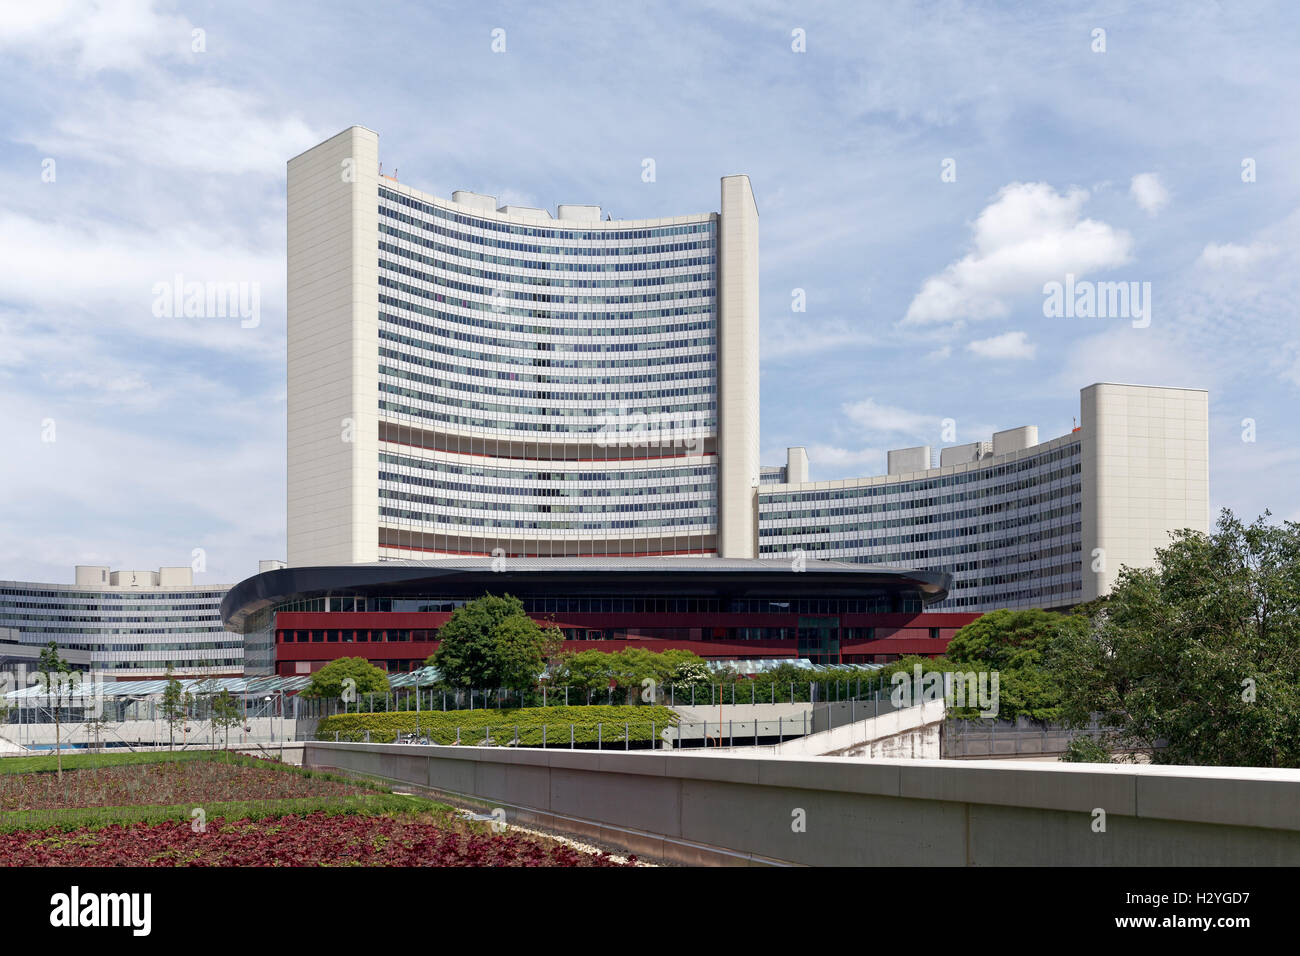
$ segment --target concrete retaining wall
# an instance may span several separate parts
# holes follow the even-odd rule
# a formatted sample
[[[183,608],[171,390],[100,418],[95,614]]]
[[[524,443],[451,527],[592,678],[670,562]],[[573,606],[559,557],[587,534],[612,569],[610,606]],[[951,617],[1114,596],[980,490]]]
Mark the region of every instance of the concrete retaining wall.
[[[839,726],[773,747],[775,753],[787,756],[813,756],[824,755],[920,759],[941,759],[941,729],[946,713],[944,700],[937,700],[883,714],[877,717]]]
[[[1285,770],[985,762],[854,760],[835,757],[703,756],[661,751],[632,753],[307,742],[303,765],[364,773],[506,811],[507,819],[538,822],[603,839],[639,853],[694,863],[846,865],[1300,865],[1300,771]]]

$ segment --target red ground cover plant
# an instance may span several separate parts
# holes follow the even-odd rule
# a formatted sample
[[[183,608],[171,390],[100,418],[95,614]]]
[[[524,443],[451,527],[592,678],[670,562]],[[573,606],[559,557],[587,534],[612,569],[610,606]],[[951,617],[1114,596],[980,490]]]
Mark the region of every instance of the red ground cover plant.
[[[269,762],[264,766],[246,766],[206,760],[64,770],[62,783],[54,773],[0,774],[0,811],[33,810],[74,807],[195,804],[240,800],[269,800],[316,796],[340,796],[375,792],[347,783],[302,775]]]
[[[420,819],[315,813],[257,820],[210,820],[204,832],[194,832],[188,823],[147,824],[66,831],[21,831],[0,835],[0,866],[307,866],[330,865],[457,867],[504,866],[552,866],[571,867],[635,865],[635,858],[622,865],[604,854],[587,855],[562,844],[520,835],[482,833],[450,820],[433,824]]]

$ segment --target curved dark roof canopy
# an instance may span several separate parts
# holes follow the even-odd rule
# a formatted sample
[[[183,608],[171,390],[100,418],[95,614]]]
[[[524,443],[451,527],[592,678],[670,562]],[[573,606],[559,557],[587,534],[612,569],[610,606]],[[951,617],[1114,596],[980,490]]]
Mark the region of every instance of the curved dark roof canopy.
[[[221,604],[221,617],[226,627],[242,632],[248,617],[260,610],[291,600],[334,594],[377,596],[431,595],[477,597],[485,593],[590,595],[594,596],[652,594],[667,589],[680,596],[767,597],[779,592],[780,596],[861,597],[917,590],[926,605],[946,598],[952,575],[942,571],[905,569],[837,561],[805,560],[797,572],[793,561],[782,559],[652,558],[483,558],[420,561],[398,560],[367,564],[274,569],[251,577],[232,587]]]

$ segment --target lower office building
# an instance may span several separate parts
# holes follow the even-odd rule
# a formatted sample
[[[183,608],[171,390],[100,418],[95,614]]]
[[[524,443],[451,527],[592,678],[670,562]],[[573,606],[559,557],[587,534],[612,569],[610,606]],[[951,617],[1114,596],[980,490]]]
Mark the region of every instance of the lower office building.
[[[1175,529],[1209,530],[1208,395],[1204,390],[1096,383],[1082,390],[1079,425],[1068,434],[1040,443],[1034,425],[1010,429],[973,443],[942,448],[936,462],[928,445],[888,452],[888,475],[810,483],[803,448],[792,449],[785,469],[765,468],[758,494],[759,553],[762,558],[803,553],[810,557],[952,573],[953,587],[936,609],[961,611],[1070,606],[1107,594],[1122,566],[1148,567]]]
[[[223,628],[219,609],[230,585],[195,585],[191,567],[165,567],[155,571],[112,571],[108,566],[77,566],[73,585],[3,581],[0,587],[0,658],[31,668],[40,650],[52,641],[58,645],[60,655],[75,668],[96,671],[102,680],[137,680],[163,677],[170,663],[176,676],[193,678],[239,676],[243,671],[243,641]]]

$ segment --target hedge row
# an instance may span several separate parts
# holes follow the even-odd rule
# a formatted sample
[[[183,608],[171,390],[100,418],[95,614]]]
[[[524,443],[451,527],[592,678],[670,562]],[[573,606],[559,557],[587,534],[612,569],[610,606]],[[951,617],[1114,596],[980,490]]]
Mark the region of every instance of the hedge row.
[[[365,741],[368,730],[370,743],[391,743],[401,734],[416,733],[433,743],[449,745],[457,743],[458,728],[460,745],[500,745],[541,746],[544,727],[546,743],[561,746],[569,743],[571,728],[574,743],[587,743],[624,741],[646,741],[659,739],[664,729],[677,723],[677,715],[664,706],[581,706],[491,710],[370,713],[336,715],[322,719],[317,730],[316,739],[348,741]]]

